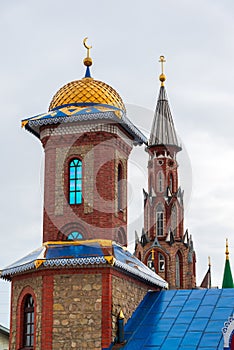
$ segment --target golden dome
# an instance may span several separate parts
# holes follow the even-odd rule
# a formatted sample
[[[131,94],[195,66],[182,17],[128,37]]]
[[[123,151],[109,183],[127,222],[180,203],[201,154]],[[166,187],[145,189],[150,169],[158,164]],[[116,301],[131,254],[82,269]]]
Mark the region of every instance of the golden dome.
[[[124,104],[119,94],[112,87],[105,83],[94,79],[90,77],[86,77],[80,80],[73,81],[65,85],[57,91],[52,100],[49,107],[49,111],[61,106],[68,105],[85,103],[102,104],[110,105],[118,108],[122,110],[126,110]]]

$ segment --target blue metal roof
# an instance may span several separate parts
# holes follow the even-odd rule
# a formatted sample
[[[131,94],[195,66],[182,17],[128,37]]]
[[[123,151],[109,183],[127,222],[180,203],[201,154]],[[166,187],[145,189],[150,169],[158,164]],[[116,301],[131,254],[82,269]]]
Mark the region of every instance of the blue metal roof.
[[[50,242],[44,243],[44,245],[26,256],[0,271],[0,277],[10,280],[13,275],[42,267],[46,268],[55,267],[61,267],[65,266],[72,267],[78,267],[84,265],[104,265],[109,264],[119,269],[123,270],[127,273],[143,281],[145,281],[155,286],[163,288],[167,288],[168,286],[167,282],[151,270],[125,248],[110,240],[84,240],[80,241],[70,241]]]
[[[137,144],[147,143],[147,139],[145,135],[128,119],[125,112],[116,107],[108,105],[103,104],[91,103],[72,103],[74,104],[65,105],[61,107],[52,110],[48,112],[38,115],[22,120],[22,127],[24,127],[29,131],[33,133],[36,137],[40,138],[40,127],[43,125],[53,125],[63,123],[65,123],[95,121],[99,120],[102,121],[114,122],[119,124],[126,130],[131,134]]]
[[[148,293],[125,326],[125,337],[127,342],[123,349],[126,350],[151,350],[149,349],[160,350],[178,349],[185,350],[200,349],[204,350],[213,349],[224,349],[224,344],[222,330],[226,321],[233,315],[234,307],[234,289],[207,289],[205,290],[174,290]]]

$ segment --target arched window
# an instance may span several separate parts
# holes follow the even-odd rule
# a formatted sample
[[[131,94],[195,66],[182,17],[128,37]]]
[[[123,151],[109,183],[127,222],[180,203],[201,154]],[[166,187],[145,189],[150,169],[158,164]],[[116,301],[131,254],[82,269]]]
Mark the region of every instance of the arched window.
[[[148,267],[153,271],[155,271],[154,264],[154,250],[152,255],[152,253],[150,253],[147,259],[147,267]]]
[[[72,232],[67,236],[67,240],[81,240],[83,239],[83,235],[79,232],[78,231],[74,231]]]
[[[158,253],[158,271],[160,272],[164,272],[165,270],[165,259],[163,255],[164,254]]]
[[[79,159],[73,159],[69,164],[69,203],[72,204],[81,204],[82,202],[82,161]]]
[[[117,232],[116,238],[115,240],[122,245],[126,245],[126,236],[124,228],[120,227]]]
[[[177,210],[176,205],[174,205],[172,206],[171,215],[171,229],[174,236],[175,238],[177,234]]]
[[[159,171],[157,175],[157,191],[159,192],[163,192],[164,188],[164,176],[162,171]]]
[[[123,178],[123,171],[122,166],[119,162],[118,167],[118,209],[119,211],[123,209],[123,180],[122,182]]]
[[[176,271],[175,280],[176,288],[182,288],[182,258],[180,253],[179,251],[176,255],[175,260],[176,265],[175,268],[176,266],[175,273]]]
[[[173,192],[173,176],[171,173],[169,176],[169,188],[171,192],[172,194]]]
[[[164,218],[163,207],[160,203],[157,207],[156,212],[156,235],[159,236],[163,236],[163,224]]]
[[[24,314],[23,333],[23,348],[25,349],[32,350],[34,345],[34,301],[32,295],[28,295],[25,300],[24,305]]]

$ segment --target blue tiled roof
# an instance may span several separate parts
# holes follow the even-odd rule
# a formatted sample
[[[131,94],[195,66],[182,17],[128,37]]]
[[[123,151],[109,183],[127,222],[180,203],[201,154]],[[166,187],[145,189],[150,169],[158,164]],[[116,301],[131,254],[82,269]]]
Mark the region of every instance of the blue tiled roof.
[[[125,326],[125,337],[127,342],[123,349],[126,350],[144,350],[157,349],[164,350],[175,349],[187,350],[198,349],[207,350],[224,348],[222,329],[226,321],[233,315],[234,307],[234,289],[206,289],[204,290],[174,290],[148,293]]]
[[[0,277],[11,280],[13,275],[41,267],[49,268],[52,267],[61,267],[65,266],[78,267],[84,265],[103,265],[110,264],[115,267],[122,270],[131,275],[141,280],[149,282],[152,285],[167,289],[168,285],[160,276],[155,273],[139,260],[125,248],[110,240],[86,240],[82,241],[72,241],[50,242],[44,243],[44,245],[26,256],[0,271]]]
[[[94,121],[105,121],[117,123],[119,124],[133,136],[135,142],[139,144],[143,143],[147,144],[147,139],[145,135],[128,119],[125,112],[116,107],[108,105],[93,103],[77,103],[70,105],[65,105],[59,108],[54,109],[51,111],[38,115],[22,120],[22,127],[25,127],[28,131],[32,132],[35,136],[40,137],[40,127],[43,125],[53,125],[63,123],[79,122]]]

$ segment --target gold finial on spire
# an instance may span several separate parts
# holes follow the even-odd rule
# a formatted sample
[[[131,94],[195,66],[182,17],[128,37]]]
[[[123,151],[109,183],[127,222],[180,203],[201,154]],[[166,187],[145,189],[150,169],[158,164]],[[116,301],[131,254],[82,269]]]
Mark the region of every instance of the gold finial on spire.
[[[162,55],[161,54],[159,62],[161,62],[161,68],[162,72],[160,76],[159,75],[159,79],[161,82],[161,86],[164,86],[164,83],[166,79],[166,77],[164,73],[164,64],[166,61],[164,56]]]
[[[209,255],[208,257],[208,265],[210,268],[211,264],[211,259]]]
[[[121,309],[118,316],[119,319],[124,319],[125,317],[123,312],[122,309]]]
[[[88,67],[92,65],[92,58],[90,56],[90,50],[92,47],[92,46],[87,44],[87,41],[88,37],[85,37],[83,41],[84,46],[87,50],[87,56],[88,57],[84,58],[83,63],[84,61],[84,65]]]
[[[151,250],[151,256],[153,262],[155,258],[154,252],[155,254],[154,249]]]
[[[229,260],[229,253],[228,244],[228,240],[226,237],[226,253],[225,251],[226,256],[226,260]]]

